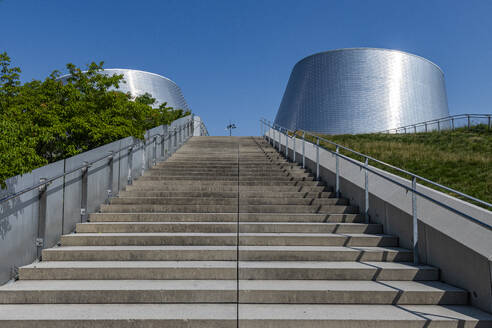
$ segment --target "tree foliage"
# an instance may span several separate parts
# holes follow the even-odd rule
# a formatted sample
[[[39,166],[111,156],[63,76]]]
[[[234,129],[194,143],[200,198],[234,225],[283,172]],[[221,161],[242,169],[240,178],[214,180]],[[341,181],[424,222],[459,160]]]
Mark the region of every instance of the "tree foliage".
[[[35,168],[71,156],[125,137],[132,136],[143,139],[145,130],[163,124],[167,124],[190,113],[179,109],[174,110],[165,103],[156,108],[152,107],[156,100],[149,93],[133,99],[131,95],[116,90],[124,81],[122,75],[109,76],[99,73],[103,68],[103,62],[90,64],[85,71],[72,64],[66,64],[70,76],[64,84],[60,79],[60,73],[55,71],[43,81],[35,80],[21,85],[19,67],[12,67],[8,53],[0,53],[0,183],[3,187],[6,178],[31,171]]]

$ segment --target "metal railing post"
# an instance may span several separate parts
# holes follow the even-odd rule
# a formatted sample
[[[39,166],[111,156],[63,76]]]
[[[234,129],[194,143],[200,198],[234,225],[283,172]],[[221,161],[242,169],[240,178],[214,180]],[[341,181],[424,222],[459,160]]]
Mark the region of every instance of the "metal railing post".
[[[161,151],[161,159],[164,160],[165,160],[165,139],[164,134],[162,134],[160,135]]]
[[[111,155],[108,160],[109,171],[108,182],[107,190],[106,191],[107,195],[106,200],[106,202],[108,205],[112,196],[113,182],[113,171],[114,157],[114,153],[115,152],[111,151]]]
[[[439,133],[441,129],[440,128],[440,121],[437,121],[438,127],[438,131]]]
[[[85,166],[81,169],[82,174],[81,183],[82,183],[81,190],[81,209],[80,207],[81,223],[82,223],[86,221],[87,209],[88,199],[87,201],[88,191],[88,176],[89,166],[88,162],[84,162]]]
[[[319,151],[319,137],[317,137],[316,148],[316,179],[319,180],[320,170],[319,171],[320,166]]]
[[[285,154],[287,161],[289,161],[288,152],[288,140],[289,136],[288,135],[288,131],[286,131],[285,136]]]
[[[305,133],[303,130],[302,140],[303,138],[302,151],[302,168],[305,168]]]
[[[451,121],[452,123],[452,129],[454,132],[455,128],[454,119],[453,117]]]
[[[156,141],[157,137],[155,135],[153,138],[153,151],[152,166],[155,166],[156,165],[156,161],[157,157],[156,158],[157,152],[157,146]]]
[[[37,237],[35,242],[37,249],[37,258],[41,258],[42,252],[43,247],[44,249],[45,244],[46,222],[47,198],[47,192],[48,182],[38,188],[38,226]],[[48,179],[42,178],[41,177],[40,182],[43,183]]]
[[[470,115],[467,115],[467,128],[470,129],[471,125]]]
[[[145,171],[145,163],[146,157],[145,159],[146,147],[146,140],[145,138],[142,142],[142,159],[141,172],[141,176],[143,176]]]
[[[425,132],[428,132],[427,121],[425,124]]]
[[[368,166],[368,159],[366,156],[364,165],[366,169],[364,170],[365,172],[365,191],[364,189],[365,195],[365,207],[364,212],[365,222],[366,224],[369,223],[369,189],[368,172],[367,168]]]
[[[133,155],[132,153],[133,147],[129,147],[128,152],[128,156],[127,163],[128,169],[127,184],[130,185],[131,185],[133,181],[132,177],[132,173]]]
[[[294,132],[293,139],[293,162],[296,163],[296,132]]]
[[[414,133],[417,133],[417,127],[418,126],[414,125]]]
[[[412,202],[413,224],[413,260],[414,264],[419,264],[418,243],[418,226],[417,207],[416,192],[415,194],[416,188],[416,177],[413,177],[412,180]]]
[[[340,196],[340,188],[339,179],[340,175],[339,168],[339,155],[338,157],[339,151],[339,146],[337,146],[336,149],[336,182],[335,187],[336,197],[339,198]]]

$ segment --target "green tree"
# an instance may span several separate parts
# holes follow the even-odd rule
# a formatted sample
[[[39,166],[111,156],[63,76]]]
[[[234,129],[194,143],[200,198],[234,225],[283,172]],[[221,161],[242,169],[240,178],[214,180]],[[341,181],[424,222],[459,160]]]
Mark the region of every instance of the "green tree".
[[[85,71],[72,64],[65,65],[70,75],[64,84],[60,79],[60,73],[55,71],[43,81],[35,80],[24,84],[20,83],[20,68],[11,66],[10,57],[5,53],[1,53],[0,59],[0,183],[3,187],[6,178],[28,172],[35,168],[82,152],[128,136],[143,138],[146,130],[162,124],[167,124],[190,113],[179,109],[175,110],[165,103],[156,108],[152,107],[156,100],[149,94],[142,95],[133,100],[131,95],[115,90],[124,82],[122,75],[108,76],[100,73],[103,68],[103,62],[90,64]]]

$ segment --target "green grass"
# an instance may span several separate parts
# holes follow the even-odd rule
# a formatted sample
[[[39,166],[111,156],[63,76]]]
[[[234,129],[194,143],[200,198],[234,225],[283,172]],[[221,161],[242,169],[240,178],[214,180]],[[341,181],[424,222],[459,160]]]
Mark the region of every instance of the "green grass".
[[[371,134],[322,136],[327,139],[411,172],[438,183],[462,192],[492,204],[492,131],[487,129],[487,125],[479,125],[468,129],[464,128],[453,131],[435,132],[411,134]],[[361,160],[361,159],[346,151],[341,151],[346,155]],[[333,150],[334,147],[326,143],[322,143],[323,146]],[[382,166],[370,162],[371,165],[382,168]],[[392,171],[401,176],[408,178],[408,176]],[[448,193],[459,198],[456,194]]]

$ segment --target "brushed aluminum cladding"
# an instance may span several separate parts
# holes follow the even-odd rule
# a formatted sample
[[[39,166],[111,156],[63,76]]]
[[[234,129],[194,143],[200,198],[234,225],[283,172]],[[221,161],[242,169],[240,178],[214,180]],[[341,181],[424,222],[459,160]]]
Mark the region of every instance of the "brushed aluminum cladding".
[[[158,74],[138,70],[126,69],[103,69],[100,73],[111,76],[116,74],[119,75],[123,75],[123,79],[126,83],[120,83],[118,90],[127,93],[129,92],[134,97],[148,93],[157,101],[151,106],[157,107],[164,102],[167,102],[167,106],[173,107],[173,109],[178,109],[189,110],[189,109],[181,90],[177,84],[171,80]],[[70,75],[65,75],[59,78],[65,83]]]
[[[175,82],[165,77],[152,73],[138,70],[126,69],[104,69],[101,73],[109,75],[122,74],[126,83],[120,83],[119,90],[123,92],[129,92],[134,96],[141,95],[147,93],[151,94],[156,100],[156,103],[152,106],[157,106],[166,101],[168,106],[178,109],[188,110],[189,108],[179,87]]]
[[[443,117],[449,115],[444,76],[440,68],[433,63],[421,57],[396,50],[365,48],[354,48],[329,51],[308,56],[296,64],[292,72],[275,120],[275,124],[292,129],[299,129],[328,134],[353,134],[375,132]]]

